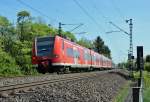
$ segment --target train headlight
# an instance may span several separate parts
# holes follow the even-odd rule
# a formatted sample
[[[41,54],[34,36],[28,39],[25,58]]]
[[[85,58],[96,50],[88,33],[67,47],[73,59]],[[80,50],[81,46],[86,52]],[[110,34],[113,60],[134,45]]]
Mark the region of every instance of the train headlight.
[[[36,60],[36,57],[33,56],[32,59],[35,60]]]
[[[60,56],[56,54],[53,55],[54,58],[58,58]]]

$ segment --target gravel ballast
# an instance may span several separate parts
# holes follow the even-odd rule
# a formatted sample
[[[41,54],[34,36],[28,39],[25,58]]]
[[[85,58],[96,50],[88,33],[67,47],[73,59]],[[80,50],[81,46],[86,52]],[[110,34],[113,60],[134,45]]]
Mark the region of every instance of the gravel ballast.
[[[81,80],[75,81],[65,82],[63,83],[51,84],[43,88],[37,88],[29,92],[23,92],[13,95],[10,96],[6,98],[0,98],[0,102],[112,102],[115,97],[120,89],[122,87],[126,84],[127,80],[121,75],[117,73],[107,73],[103,74],[97,74],[97,77],[87,78]]]

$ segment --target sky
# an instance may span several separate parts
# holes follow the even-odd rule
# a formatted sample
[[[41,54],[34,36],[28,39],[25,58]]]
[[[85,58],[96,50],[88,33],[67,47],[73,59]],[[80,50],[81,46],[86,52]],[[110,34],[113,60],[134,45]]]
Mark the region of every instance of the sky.
[[[150,44],[149,46],[150,38],[150,12],[149,14],[150,8],[150,0],[0,0],[0,15],[3,16],[7,17],[11,22],[15,24],[16,22],[17,17],[16,16],[18,11],[25,10],[29,11],[32,17],[41,17],[47,24],[51,24],[54,27],[58,27],[58,23],[60,22],[64,24],[78,24],[83,23],[83,26],[82,26],[71,33],[75,33],[75,36],[79,39],[83,37],[88,38],[86,39],[92,40],[96,38],[97,36],[101,36],[105,43],[110,48],[112,56],[113,61],[116,63],[122,62],[127,60],[127,56],[129,48],[129,36],[122,32],[116,32],[107,34],[106,32],[113,31],[118,31],[118,29],[113,26],[108,22],[112,22],[124,30],[128,32],[129,32],[129,24],[125,22],[125,20],[132,19],[133,19],[133,50],[135,58],[136,56],[136,46],[144,46],[144,55],[150,54]],[[72,30],[73,28],[77,26],[78,25],[65,25],[61,27],[63,30],[68,31]],[[88,32],[85,34],[78,34],[76,33],[81,33],[79,32]]]

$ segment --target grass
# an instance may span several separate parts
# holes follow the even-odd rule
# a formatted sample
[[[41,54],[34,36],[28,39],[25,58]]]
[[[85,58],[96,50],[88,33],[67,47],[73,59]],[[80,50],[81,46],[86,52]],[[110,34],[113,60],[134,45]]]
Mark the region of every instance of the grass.
[[[150,102],[150,88],[146,90],[144,90],[144,102]]]
[[[150,102],[150,72],[148,73],[149,72],[144,72],[144,102]]]
[[[144,84],[144,89],[143,94],[144,102],[150,102],[150,72],[145,71],[143,72]],[[138,78],[140,74],[138,73],[140,72],[135,72],[134,75],[135,78]]]
[[[128,94],[129,90],[129,87],[131,86],[129,86],[131,82],[129,81],[122,87],[124,88],[121,88],[114,100],[113,102],[124,102],[124,101]]]

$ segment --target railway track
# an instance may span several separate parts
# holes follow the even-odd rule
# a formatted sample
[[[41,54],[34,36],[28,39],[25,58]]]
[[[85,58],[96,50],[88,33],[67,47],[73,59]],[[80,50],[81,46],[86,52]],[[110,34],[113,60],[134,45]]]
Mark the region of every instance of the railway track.
[[[101,72],[97,73],[99,72],[93,73],[84,73],[78,76],[76,76],[65,78],[60,79],[59,77],[59,79],[55,79],[40,81],[33,82],[27,83],[17,84],[4,86],[0,87],[0,96],[2,97],[6,97],[12,94],[15,94],[23,91],[27,92],[33,90],[35,90],[35,88],[40,87],[41,87],[41,88],[51,84],[55,84],[60,83],[72,81],[81,80],[86,78],[90,78],[98,76],[96,75],[101,73],[104,74],[108,72],[111,72],[109,71],[102,71],[104,72]]]
[[[24,92],[28,92],[33,91],[37,88],[40,88],[45,87],[51,84],[55,84],[53,85],[60,83],[74,81],[80,80],[88,78],[96,77],[100,74],[103,74],[114,71],[115,70],[110,70],[106,71],[98,72],[84,73],[80,74],[82,75],[75,76],[64,78],[53,79],[41,81],[30,82],[26,83],[17,84],[2,86],[0,88],[0,96],[3,97],[8,97],[10,95],[16,94],[23,91]]]

